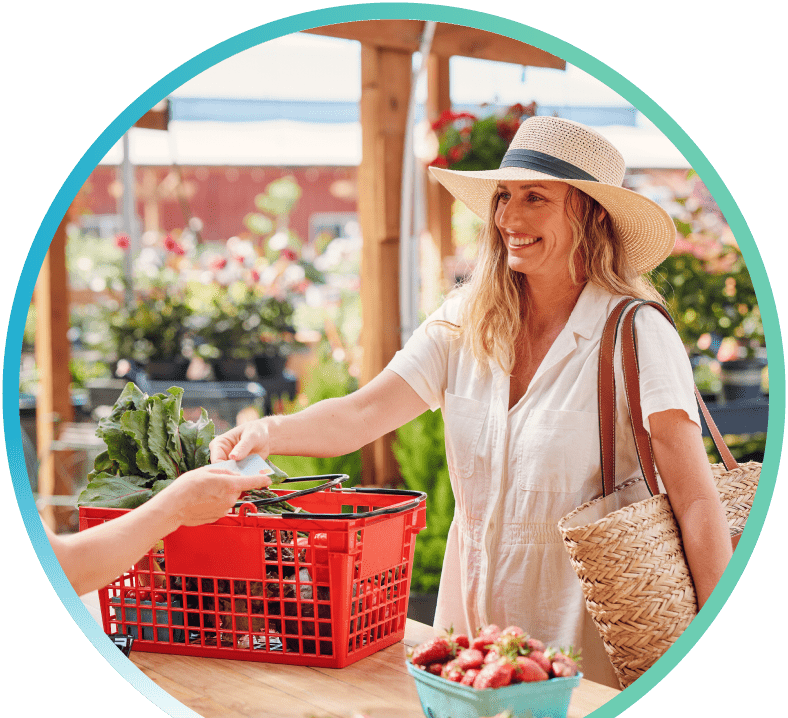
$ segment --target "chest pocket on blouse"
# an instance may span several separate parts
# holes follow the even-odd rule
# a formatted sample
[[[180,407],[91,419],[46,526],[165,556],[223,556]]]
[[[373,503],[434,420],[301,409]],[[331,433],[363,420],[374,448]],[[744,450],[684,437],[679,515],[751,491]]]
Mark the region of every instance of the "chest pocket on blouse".
[[[586,412],[547,410],[533,410],[527,419],[519,436],[513,439],[518,443],[517,458],[517,478],[520,489],[548,492],[572,493],[590,491],[592,483],[599,483],[600,460],[599,455],[599,426],[597,414]]]
[[[448,465],[458,478],[466,478],[472,475],[474,468],[479,439],[487,416],[488,404],[471,398],[452,394],[445,392],[445,410],[444,415],[446,448]]]

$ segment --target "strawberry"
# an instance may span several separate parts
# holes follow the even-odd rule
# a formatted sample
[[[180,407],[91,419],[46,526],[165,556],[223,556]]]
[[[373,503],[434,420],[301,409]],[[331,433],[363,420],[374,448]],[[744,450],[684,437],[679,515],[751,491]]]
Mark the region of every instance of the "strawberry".
[[[436,637],[414,648],[411,658],[412,663],[420,665],[427,665],[434,662],[443,662],[452,656],[454,652],[451,642],[446,638],[440,637]]]
[[[528,654],[528,658],[535,662],[549,675],[552,671],[552,665],[550,660],[546,657],[544,653],[539,651],[533,650]]]
[[[525,636],[525,632],[520,627],[516,626],[508,626],[501,631],[501,635]]]
[[[474,680],[473,687],[479,690],[502,687],[510,684],[515,670],[515,665],[511,662],[505,660],[501,660],[484,666]]]
[[[552,672],[555,677],[566,677],[576,675],[579,671],[579,665],[580,656],[570,647],[569,649],[551,650],[546,655],[551,662]]]
[[[461,685],[472,686],[477,676],[480,672],[480,670],[475,668],[471,668],[466,671],[461,681]]]
[[[460,666],[466,671],[473,668],[475,669],[481,667],[484,661],[485,657],[483,653],[477,649],[470,648],[460,651],[455,660],[459,666]]]
[[[460,682],[464,676],[465,670],[458,664],[456,658],[444,664],[441,673],[442,677],[454,682]]]
[[[511,682],[533,682],[547,680],[549,677],[548,672],[543,669],[537,662],[526,656],[520,656],[516,658],[516,665],[513,677]]]
[[[440,662],[433,662],[426,666],[425,665],[425,670],[430,673],[434,675],[440,676],[443,668],[444,664]]]
[[[526,642],[527,646],[531,651],[535,651],[543,653],[545,652],[546,648],[545,644],[541,641],[532,637],[528,637]]]
[[[470,642],[468,636],[464,634],[457,634],[454,638],[454,642],[461,648],[466,649],[470,647]]]
[[[558,661],[554,661],[552,664],[552,673],[555,678],[568,677],[575,675],[577,673],[577,669],[572,667],[565,663]]]
[[[484,654],[483,662],[485,665],[493,663],[501,659],[503,655],[500,649],[497,645],[493,644],[491,648]]]
[[[477,633],[477,635],[473,640],[470,647],[483,651],[489,650],[489,648],[498,638],[501,632],[499,627],[494,624],[489,624],[489,625],[480,629]]]

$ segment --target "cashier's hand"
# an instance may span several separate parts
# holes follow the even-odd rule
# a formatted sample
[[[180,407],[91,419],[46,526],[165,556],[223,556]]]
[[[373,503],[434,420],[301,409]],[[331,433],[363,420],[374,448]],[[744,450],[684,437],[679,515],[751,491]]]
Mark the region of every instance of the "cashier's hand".
[[[195,526],[216,521],[225,516],[232,508],[242,493],[254,489],[268,487],[271,483],[271,479],[263,475],[246,476],[224,468],[215,468],[209,465],[182,474],[177,480],[155,497],[171,512],[174,520],[178,526]]]
[[[270,452],[268,425],[264,418],[244,423],[214,438],[209,445],[211,462],[213,463],[230,459],[239,461],[254,453],[258,454],[263,458],[267,458]]]

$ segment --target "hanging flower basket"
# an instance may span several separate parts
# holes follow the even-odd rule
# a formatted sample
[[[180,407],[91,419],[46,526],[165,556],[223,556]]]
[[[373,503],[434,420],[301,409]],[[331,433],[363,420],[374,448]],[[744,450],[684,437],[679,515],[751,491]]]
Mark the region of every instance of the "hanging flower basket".
[[[481,118],[471,113],[446,111],[432,124],[432,129],[437,135],[439,144],[437,157],[429,164],[435,167],[466,171],[497,169],[513,137],[524,120],[535,115],[537,110],[536,103],[532,102],[528,105],[516,104],[507,109],[503,115],[491,115]]]

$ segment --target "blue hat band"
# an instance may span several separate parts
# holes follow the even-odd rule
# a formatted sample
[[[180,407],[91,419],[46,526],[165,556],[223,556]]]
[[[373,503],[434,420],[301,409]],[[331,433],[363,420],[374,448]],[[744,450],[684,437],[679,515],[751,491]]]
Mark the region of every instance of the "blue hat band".
[[[585,171],[567,162],[544,153],[533,150],[512,148],[507,151],[500,165],[500,169],[508,167],[517,167],[534,170],[548,174],[559,179],[583,180],[597,182],[597,179]]]

